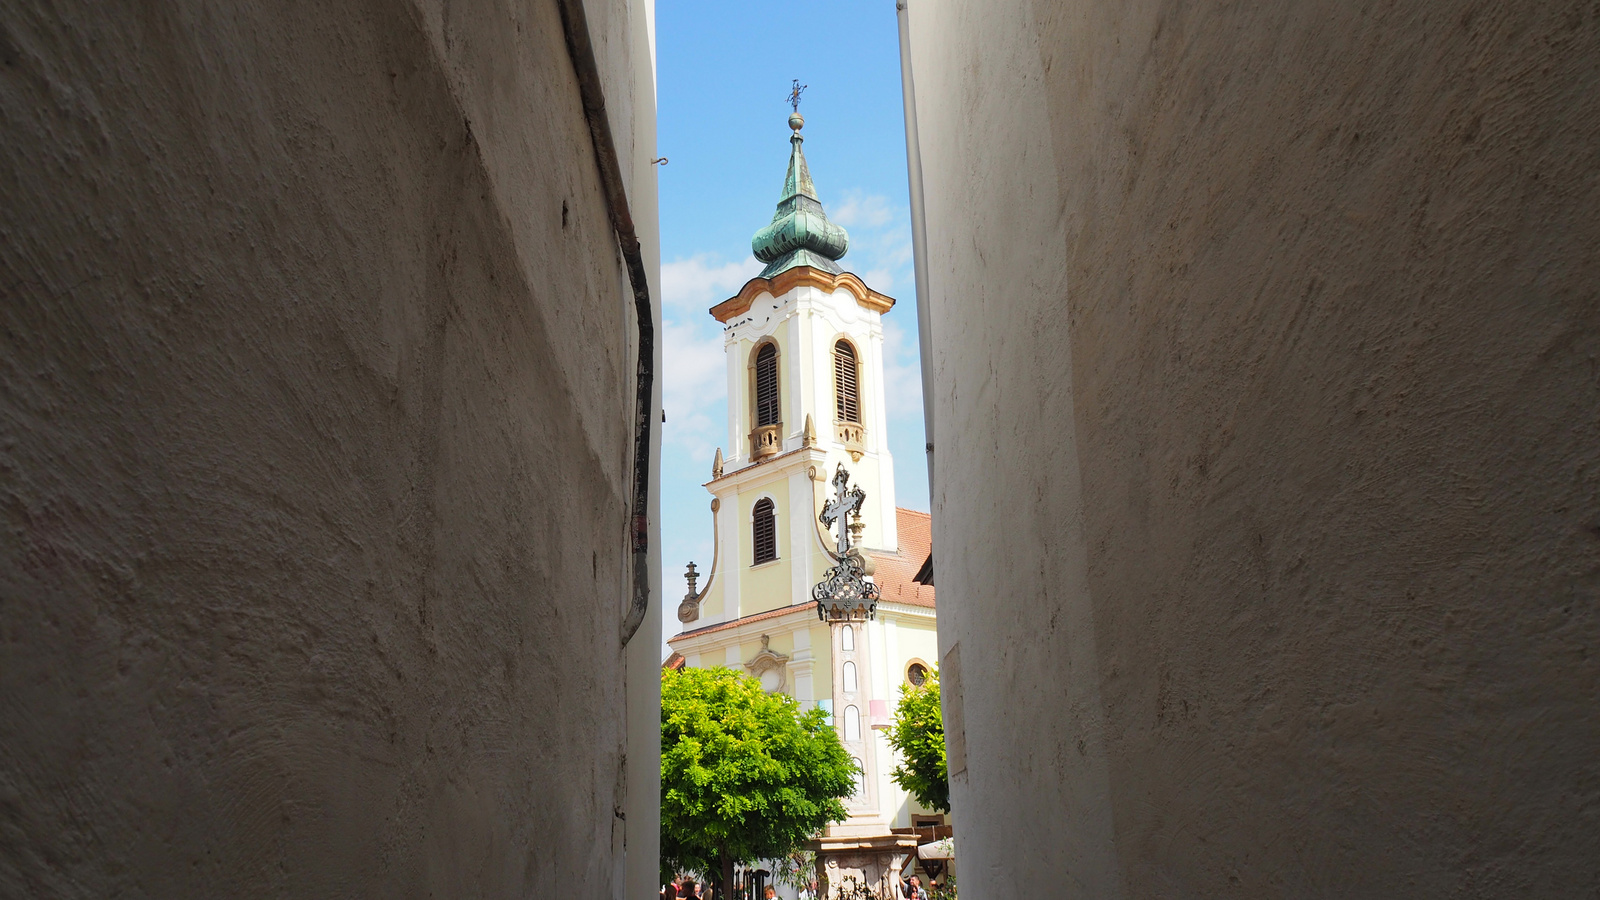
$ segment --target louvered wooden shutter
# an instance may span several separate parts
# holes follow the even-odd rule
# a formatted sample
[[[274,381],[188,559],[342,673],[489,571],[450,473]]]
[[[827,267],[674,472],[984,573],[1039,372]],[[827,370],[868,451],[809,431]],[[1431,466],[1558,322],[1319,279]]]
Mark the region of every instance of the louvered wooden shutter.
[[[757,354],[756,365],[756,400],[757,426],[774,425],[780,422],[777,357],[775,346],[769,343],[762,346]]]
[[[856,423],[860,422],[858,375],[856,358],[853,348],[848,342],[841,340],[836,343],[834,355],[834,366],[836,397],[836,416],[839,421]]]
[[[753,531],[754,563],[758,564],[777,559],[774,506],[770,499],[763,498],[755,504],[753,518]]]

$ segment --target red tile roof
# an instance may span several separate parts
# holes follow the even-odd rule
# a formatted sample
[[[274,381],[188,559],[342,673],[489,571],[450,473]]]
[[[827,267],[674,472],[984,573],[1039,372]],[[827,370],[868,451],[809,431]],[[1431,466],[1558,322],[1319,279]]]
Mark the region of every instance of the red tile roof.
[[[899,554],[869,553],[875,564],[873,579],[880,587],[880,601],[934,608],[935,604],[935,588],[931,585],[920,584],[913,580],[918,571],[931,552],[931,517],[929,513],[897,508],[897,521]]]

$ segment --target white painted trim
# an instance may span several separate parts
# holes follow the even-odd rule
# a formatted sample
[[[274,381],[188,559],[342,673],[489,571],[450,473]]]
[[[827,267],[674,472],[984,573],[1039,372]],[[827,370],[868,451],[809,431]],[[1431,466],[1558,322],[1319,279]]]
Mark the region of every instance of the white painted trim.
[[[876,609],[879,616],[890,615],[909,620],[936,621],[937,617],[935,609],[907,604],[881,601]]]
[[[737,469],[728,466],[725,458],[725,474],[723,478],[707,482],[702,485],[719,497],[731,489],[741,490],[750,482],[769,476],[776,480],[789,474],[792,468],[797,468],[803,473],[808,466],[826,464],[828,453],[820,447],[787,455],[780,461],[768,460],[762,463],[746,465]]]
[[[791,526],[789,546],[789,552],[792,565],[790,585],[791,603],[800,602],[809,597],[811,575],[813,558],[809,552],[810,544],[806,536],[806,530],[816,531],[810,525],[809,520],[813,513],[811,509],[814,494],[809,476],[803,469],[792,472],[786,482],[790,503],[789,517]]]
[[[723,540],[727,542],[722,548],[723,564],[732,570],[723,575],[721,591],[722,606],[718,613],[720,619],[705,621],[707,625],[739,618],[741,591],[743,533],[740,526],[738,495],[734,493],[727,496],[718,495],[722,505],[717,514],[727,517],[719,523]]]
[[[770,618],[731,627],[722,631],[685,638],[681,634],[669,640],[670,645],[688,658],[690,647],[695,653],[710,656],[719,648],[753,638],[758,639],[760,634],[791,627],[796,620],[802,617],[806,620],[816,621],[815,608],[793,606]]]

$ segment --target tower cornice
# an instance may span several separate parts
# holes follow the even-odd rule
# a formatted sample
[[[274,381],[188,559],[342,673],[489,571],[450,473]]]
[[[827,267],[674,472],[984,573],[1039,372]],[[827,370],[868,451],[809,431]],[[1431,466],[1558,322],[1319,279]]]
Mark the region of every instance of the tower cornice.
[[[827,451],[819,447],[800,447],[767,458],[759,462],[748,463],[738,468],[727,471],[724,475],[706,482],[701,485],[714,493],[729,487],[742,487],[752,481],[778,474],[785,477],[797,468],[798,463],[822,466],[827,461]]]
[[[712,307],[708,312],[722,324],[749,310],[756,298],[766,292],[777,298],[797,287],[810,286],[830,292],[843,288],[849,291],[861,307],[880,313],[885,313],[892,309],[896,302],[894,298],[871,289],[852,272],[831,273],[809,266],[797,266],[786,270],[771,278],[756,277],[747,282],[738,294]]]

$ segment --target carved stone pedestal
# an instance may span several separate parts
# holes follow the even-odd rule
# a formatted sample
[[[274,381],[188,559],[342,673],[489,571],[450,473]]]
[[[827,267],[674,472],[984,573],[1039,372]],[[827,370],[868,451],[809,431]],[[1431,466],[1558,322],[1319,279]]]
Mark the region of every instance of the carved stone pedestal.
[[[820,896],[824,900],[837,900],[841,897],[850,897],[851,879],[864,885],[880,900],[903,900],[899,873],[909,857],[916,853],[918,839],[916,835],[885,834],[868,836],[824,836],[813,843],[817,854]]]

